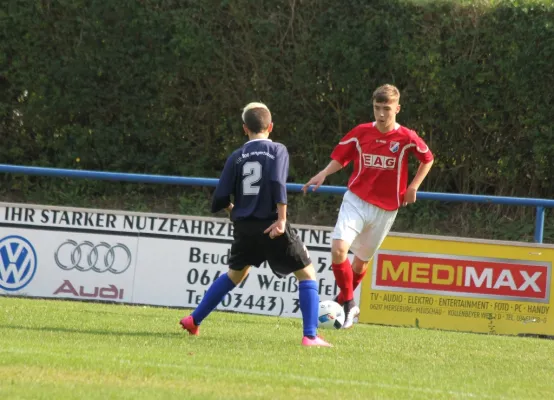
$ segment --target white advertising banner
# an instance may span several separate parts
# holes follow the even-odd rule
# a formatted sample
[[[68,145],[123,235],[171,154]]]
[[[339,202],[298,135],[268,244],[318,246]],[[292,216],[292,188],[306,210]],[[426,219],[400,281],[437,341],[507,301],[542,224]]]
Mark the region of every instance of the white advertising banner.
[[[101,210],[0,203],[0,295],[58,298],[122,302],[126,303],[193,308],[199,303],[208,287],[221,274],[226,272],[233,232],[232,222],[225,219]],[[218,309],[265,315],[300,317],[298,298],[298,282],[293,275],[282,278],[276,277],[267,264],[257,269],[253,267],[247,279],[225,297]],[[331,228],[295,225],[294,227],[306,245],[317,273],[320,296],[322,300],[334,298],[338,292],[330,266]],[[359,303],[360,293],[359,287],[354,296]]]
[[[90,300],[103,300],[125,302],[131,302],[133,295],[133,279],[135,267],[133,260],[136,256],[138,245],[138,237],[113,237],[106,235],[94,235],[79,233],[55,231],[56,232],[2,226],[0,230],[0,294],[28,296],[36,297],[71,298]]]

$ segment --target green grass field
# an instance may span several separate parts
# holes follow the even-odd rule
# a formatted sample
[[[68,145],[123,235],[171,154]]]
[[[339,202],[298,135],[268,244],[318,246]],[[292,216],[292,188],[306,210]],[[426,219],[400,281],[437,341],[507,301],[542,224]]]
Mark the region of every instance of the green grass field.
[[[334,348],[301,348],[301,320],[214,312],[203,324],[200,337],[190,337],[179,328],[178,321],[185,311],[174,309],[0,297],[0,399],[343,399],[456,399],[460,398],[491,399],[554,399],[554,341],[529,338],[506,337],[390,327],[359,325],[348,331],[322,331],[323,336],[334,344]]]

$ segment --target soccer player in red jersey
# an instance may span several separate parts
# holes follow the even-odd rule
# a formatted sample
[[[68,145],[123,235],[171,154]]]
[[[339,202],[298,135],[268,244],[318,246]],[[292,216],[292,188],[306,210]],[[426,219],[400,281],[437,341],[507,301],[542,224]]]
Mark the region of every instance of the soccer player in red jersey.
[[[333,174],[352,162],[354,166],[332,236],[332,269],[340,292],[335,300],[344,307],[346,317],[343,327],[350,328],[360,311],[354,300],[353,292],[362,280],[367,270],[367,263],[374,255],[391,229],[399,208],[415,202],[417,191],[432,166],[433,155],[424,141],[416,132],[398,124],[395,119],[400,110],[400,92],[395,86],[387,84],[376,89],[373,94],[373,106],[375,121],[357,126],[342,138],[331,154],[332,161],[302,187],[305,194],[313,184],[313,191],[317,190],[323,183],[328,175]],[[408,187],[408,154],[413,154],[421,162],[416,174]],[[352,265],[347,256],[350,249],[354,255]]]

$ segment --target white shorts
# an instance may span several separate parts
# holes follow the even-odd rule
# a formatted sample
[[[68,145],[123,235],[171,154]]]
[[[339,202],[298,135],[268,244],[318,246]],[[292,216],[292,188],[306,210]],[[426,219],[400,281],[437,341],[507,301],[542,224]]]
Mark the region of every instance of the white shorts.
[[[388,234],[393,224],[398,211],[388,211],[380,208],[363,200],[348,190],[344,195],[336,224],[332,235],[332,239],[339,239],[351,244],[350,249],[354,255],[363,261],[369,261],[377,251]]]

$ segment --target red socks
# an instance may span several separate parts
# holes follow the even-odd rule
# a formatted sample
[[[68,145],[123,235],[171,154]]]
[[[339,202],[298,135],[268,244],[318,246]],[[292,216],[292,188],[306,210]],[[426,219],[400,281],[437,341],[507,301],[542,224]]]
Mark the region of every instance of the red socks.
[[[340,289],[339,297],[341,294],[346,301],[353,299],[353,271],[348,257],[343,263],[338,264],[332,263],[332,270],[337,284]]]
[[[353,290],[357,290],[356,289],[359,285],[365,276],[367,271],[367,267],[363,272],[359,274],[355,272],[353,272]]]
[[[337,297],[337,302],[342,305],[347,301],[353,299],[353,294],[354,290],[358,287],[361,282],[366,274],[367,268],[360,274],[356,273],[357,272],[352,271],[352,277],[351,281],[352,281],[351,291],[349,297],[345,294],[348,294],[348,289],[343,289],[335,271],[335,264],[333,264],[333,271],[335,275],[335,278],[340,289],[340,291]],[[338,265],[338,270],[343,265],[347,263],[348,268],[351,270],[350,261],[348,259],[343,263]]]

